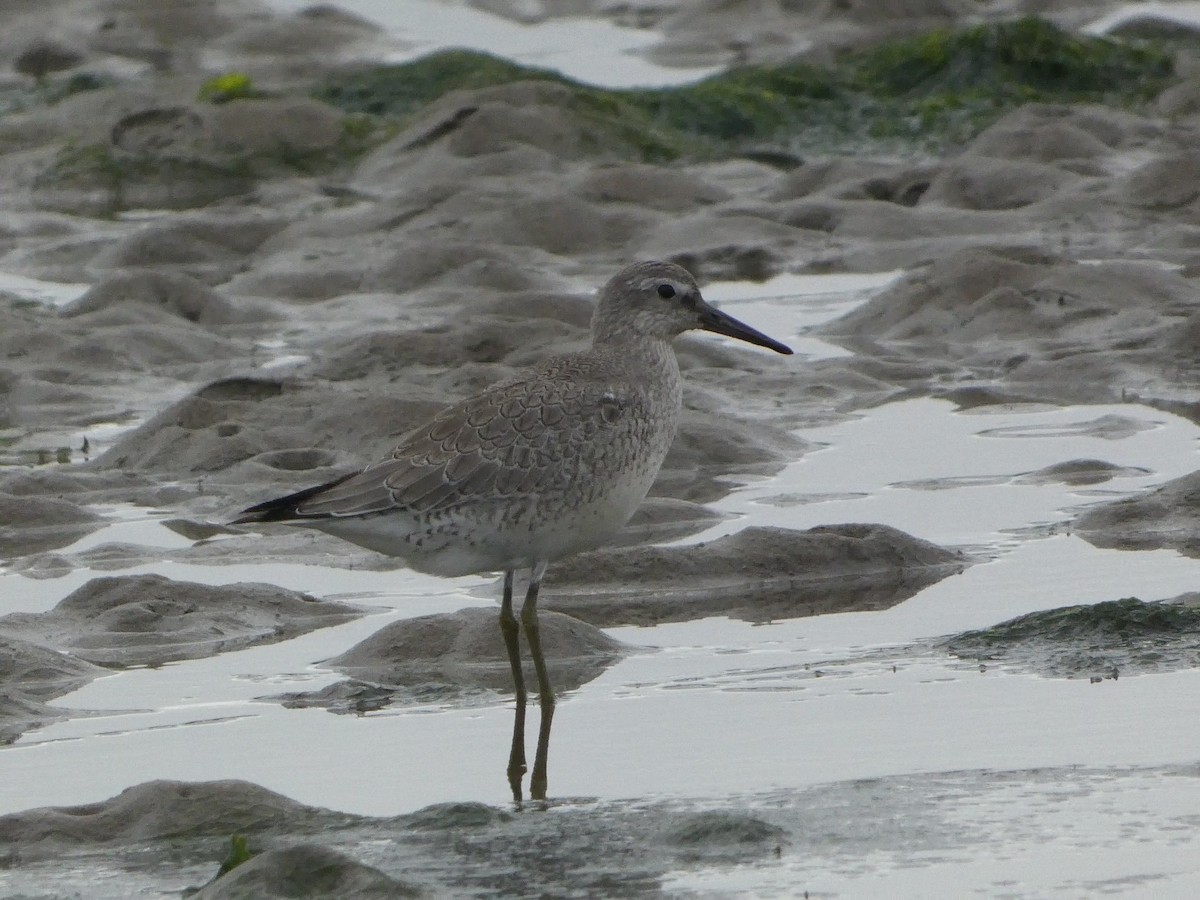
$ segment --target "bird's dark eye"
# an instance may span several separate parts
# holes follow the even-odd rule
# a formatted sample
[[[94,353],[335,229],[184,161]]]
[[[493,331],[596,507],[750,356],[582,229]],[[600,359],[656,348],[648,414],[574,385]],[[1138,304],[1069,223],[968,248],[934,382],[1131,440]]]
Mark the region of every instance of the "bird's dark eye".
[[[659,285],[657,288],[657,292],[660,297],[664,299],[670,299],[676,297],[676,290],[672,285],[664,283]]]

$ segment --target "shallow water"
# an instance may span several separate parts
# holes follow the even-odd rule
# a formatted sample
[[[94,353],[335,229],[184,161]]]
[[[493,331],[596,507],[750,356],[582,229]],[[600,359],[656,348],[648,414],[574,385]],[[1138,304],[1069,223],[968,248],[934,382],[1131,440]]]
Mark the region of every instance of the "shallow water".
[[[967,833],[911,854],[865,844],[845,852],[818,847],[768,865],[700,867],[670,876],[668,890],[701,897],[743,890],[786,895],[791,884],[851,895],[940,893],[963,880],[998,890],[1019,861],[1021,896],[1086,893],[1089,885],[1147,874],[1173,890],[1200,887],[1194,830],[1182,835],[1173,825],[1200,793],[1195,778],[1172,781],[1156,767],[1193,764],[1200,741],[1200,718],[1192,715],[1200,671],[1102,681],[1049,679],[947,658],[928,649],[928,639],[1036,610],[1134,596],[1151,601],[1196,588],[1200,562],[1169,552],[1102,551],[1071,535],[1066,523],[1084,505],[1140,492],[1197,468],[1198,427],[1178,417],[1138,405],[1080,407],[1000,406],[961,411],[948,402],[923,399],[889,404],[846,422],[801,432],[818,446],[770,479],[750,480],[714,506],[735,516],[688,540],[699,542],[750,525],[804,526],[877,521],[967,552],[980,562],[889,609],[752,625],[724,618],[610,631],[618,639],[646,648],[560,701],[551,753],[551,794],[609,799],[749,796],[768,808],[770,792],[840,791],[850,821],[880,812],[852,788],[859,780],[885,778],[899,791],[914,778],[950,779],[956,800],[937,809],[946,833]],[[316,690],[340,678],[319,665],[395,619],[494,603],[492,578],[433,579],[403,570],[378,572],[279,563],[211,565],[163,561],[117,570],[211,583],[262,581],[375,607],[370,616],[282,643],[104,677],[55,702],[79,713],[0,749],[0,812],[101,800],[146,779],[248,779],[306,803],[365,814],[390,815],[449,800],[509,801],[504,773],[511,722],[510,704],[406,707],[350,717],[258,699],[290,691]],[[891,275],[870,279],[789,279],[757,286],[715,285],[710,296],[815,356],[840,352],[803,332],[847,310]],[[101,508],[112,523],[62,551],[65,555],[115,542],[172,550],[188,542],[160,524],[162,514],[126,505]],[[0,571],[0,590],[9,610],[43,611],[105,569],[43,580]],[[1029,473],[1075,459],[1097,459],[1123,467],[1118,477],[1092,486],[1022,480]],[[1002,772],[1051,768],[1060,775],[1009,779]],[[1080,765],[1089,769],[1078,790],[1059,783]],[[1124,830],[1143,835],[1135,846],[1116,839]]]
[[[1200,20],[1200,3],[1193,0],[1173,0],[1168,2],[1124,3],[1107,12],[1083,29],[1084,33],[1097,34],[1106,34],[1132,20],[1158,19],[1166,23],[1177,22],[1193,28]]]
[[[1093,769],[1080,767],[1003,773],[967,772],[832,785],[808,798],[810,831],[778,859],[736,866],[682,869],[663,879],[667,894],[690,897],[797,896],[798,887],[808,888],[810,896],[1092,898],[1099,896],[1182,898],[1195,896],[1194,860],[1200,845],[1193,822],[1200,799],[1200,780],[1196,772],[1170,767],[1139,769]],[[863,815],[853,826],[841,824],[850,811]],[[760,802],[769,809],[774,798],[766,795]]]
[[[619,26],[602,20],[583,18],[562,18],[534,24],[520,24],[481,10],[435,0],[341,0],[337,6],[381,26],[398,43],[386,57],[387,62],[402,63],[442,49],[463,48],[498,54],[522,64],[553,69],[580,82],[613,88],[678,85],[691,83],[721,71],[718,67],[672,68],[656,65],[638,54],[661,40],[656,32]],[[268,0],[270,6],[285,12],[295,12],[312,5],[305,0]]]
[[[8,272],[0,271],[0,291],[25,301],[59,307],[71,303],[87,291],[90,284],[54,282],[22,276]]]

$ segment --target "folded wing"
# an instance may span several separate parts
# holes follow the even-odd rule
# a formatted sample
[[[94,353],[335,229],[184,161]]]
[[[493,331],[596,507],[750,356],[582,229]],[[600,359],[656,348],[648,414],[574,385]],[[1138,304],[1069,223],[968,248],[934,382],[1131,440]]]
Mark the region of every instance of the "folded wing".
[[[578,456],[580,466],[631,419],[624,414],[634,400],[607,386],[577,380],[561,385],[540,377],[503,383],[440,413],[420,430],[411,434],[386,458],[361,472],[247,509],[236,522],[288,521],[359,516],[402,510],[423,513],[561,488],[557,482],[571,475],[572,466],[562,466],[562,459]]]

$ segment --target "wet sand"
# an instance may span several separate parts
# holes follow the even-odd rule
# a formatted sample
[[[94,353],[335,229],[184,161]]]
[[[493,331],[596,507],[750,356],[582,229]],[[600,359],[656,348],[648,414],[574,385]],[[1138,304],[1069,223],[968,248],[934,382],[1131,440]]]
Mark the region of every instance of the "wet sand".
[[[1196,84],[1184,48],[1170,87],[1137,106],[1024,104],[950,151],[792,153],[772,146],[666,162],[630,157],[630,135],[601,128],[563,84],[525,80],[454,91],[405,117],[377,121],[312,95],[317,79],[353,66],[417,58],[443,41],[431,18],[405,32],[367,9],[219,2],[175,10],[123,0],[110,4],[16,5],[0,50],[0,524],[0,739],[0,895],[96,898],[204,887],[196,897],[283,896],[297,878],[321,897],[571,895],[949,896],[963,887],[1024,897],[1189,892],[1200,886],[1193,831],[1200,725],[1183,714],[1197,688],[1195,473],[1198,461]],[[714,338],[678,342],[687,385],[682,430],[646,505],[614,545],[552,568],[542,597],[559,703],[547,804],[508,804],[503,770],[511,719],[492,577],[434,580],[322,535],[223,526],[246,503],[328,479],[379,456],[429,413],[548,354],[584,345],[593,287],[630,259],[657,256],[687,264],[724,308],[799,348],[788,364]],[[550,3],[428,4],[464,42],[613,86],[684,83],[731,65],[818,59],[972,18],[976,4],[890,4],[886,27],[854,5],[821,15],[685,2],[561,21]],[[1085,32],[1105,9],[1062,2],[1054,20]],[[246,836],[252,859],[210,884],[236,835]],[[596,52],[561,54],[564,34]]]

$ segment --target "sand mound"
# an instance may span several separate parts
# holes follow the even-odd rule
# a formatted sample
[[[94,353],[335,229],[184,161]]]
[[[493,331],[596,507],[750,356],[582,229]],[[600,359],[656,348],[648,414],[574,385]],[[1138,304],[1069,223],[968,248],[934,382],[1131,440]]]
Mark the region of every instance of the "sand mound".
[[[279,641],[358,617],[359,611],[341,604],[319,601],[309,596],[270,585],[245,583],[219,586],[174,581],[157,574],[95,578],[70,594],[48,613],[16,613],[0,618],[0,632],[70,651],[78,658],[106,666],[160,665],[170,661],[207,657],[219,652]]]

